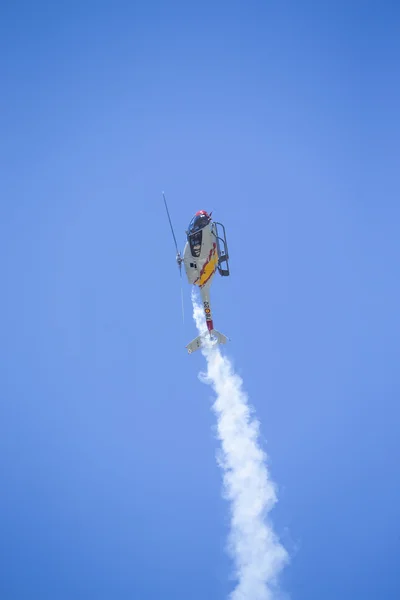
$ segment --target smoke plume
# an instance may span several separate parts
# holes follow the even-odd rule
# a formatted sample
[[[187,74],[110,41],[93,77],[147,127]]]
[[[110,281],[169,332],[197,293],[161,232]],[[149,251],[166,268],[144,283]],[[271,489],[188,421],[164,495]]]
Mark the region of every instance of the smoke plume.
[[[218,457],[218,463],[223,472],[224,497],[230,501],[231,521],[228,548],[234,562],[237,585],[230,596],[231,600],[273,600],[279,596],[277,577],[287,561],[288,554],[275,535],[268,515],[277,500],[275,487],[270,478],[267,467],[267,456],[258,443],[259,424],[250,411],[247,396],[242,386],[242,379],[234,372],[231,362],[221,354],[219,347],[209,344],[201,348],[207,363],[207,371],[200,376],[202,381],[211,385],[216,394],[213,410],[217,418],[217,431],[221,446]],[[203,309],[198,303],[196,296],[192,292],[193,316],[200,334],[206,331]]]

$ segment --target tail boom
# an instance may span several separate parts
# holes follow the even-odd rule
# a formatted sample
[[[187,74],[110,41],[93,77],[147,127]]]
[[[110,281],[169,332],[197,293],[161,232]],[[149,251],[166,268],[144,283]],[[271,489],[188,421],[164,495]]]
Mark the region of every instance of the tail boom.
[[[201,293],[206,323],[208,331],[200,335],[189,343],[186,347],[189,354],[204,346],[209,346],[210,344],[224,344],[229,340],[226,336],[215,329],[214,328],[213,320],[211,311],[210,300],[208,292],[209,285],[201,289]]]
[[[208,292],[208,285],[207,288],[205,288],[201,289],[201,294],[202,298],[205,317],[208,331],[211,332],[214,328],[213,324],[213,320],[211,311],[210,298]]]

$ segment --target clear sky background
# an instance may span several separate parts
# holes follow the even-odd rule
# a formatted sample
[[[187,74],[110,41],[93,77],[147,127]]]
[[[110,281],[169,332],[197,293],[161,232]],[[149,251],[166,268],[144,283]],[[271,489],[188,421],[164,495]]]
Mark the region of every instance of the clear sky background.
[[[294,600],[396,600],[400,597],[399,352],[400,323],[399,312],[400,9],[395,2],[269,2],[40,2],[3,2],[0,11],[0,190],[1,312],[0,379],[0,597],[5,600],[136,599],[221,600],[232,590],[232,565],[224,550],[229,524],[228,504],[221,498],[221,474],[215,462],[216,448],[211,390],[197,379],[205,361],[200,354],[188,356],[183,346],[197,334],[191,318],[190,286],[184,281],[186,318],[181,325],[179,280],[174,247],[161,196],[165,189],[179,244],[183,248],[187,224],[196,210],[207,209],[227,227],[232,277],[216,279],[211,290],[215,327],[232,338],[226,350],[244,381],[257,414],[280,500],[272,514],[274,525],[292,559],[282,578],[282,588]]]

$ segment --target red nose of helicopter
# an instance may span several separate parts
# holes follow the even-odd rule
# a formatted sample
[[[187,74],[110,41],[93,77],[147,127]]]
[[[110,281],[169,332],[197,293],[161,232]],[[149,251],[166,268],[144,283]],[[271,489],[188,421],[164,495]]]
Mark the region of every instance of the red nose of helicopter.
[[[199,210],[201,211],[196,212],[195,217],[200,216],[207,217],[209,219],[211,218],[212,212],[210,213],[204,210]]]

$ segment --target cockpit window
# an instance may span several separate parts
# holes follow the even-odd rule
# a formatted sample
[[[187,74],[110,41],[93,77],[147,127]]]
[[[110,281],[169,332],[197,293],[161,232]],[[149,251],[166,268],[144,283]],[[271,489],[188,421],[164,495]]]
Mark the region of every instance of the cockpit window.
[[[194,233],[200,230],[206,226],[207,224],[208,226],[209,220],[210,220],[208,216],[204,214],[200,214],[193,217],[193,218],[189,225],[188,232],[190,234]]]
[[[199,257],[201,252],[202,236],[202,232],[201,230],[189,236],[189,242],[192,256],[195,257]]]

